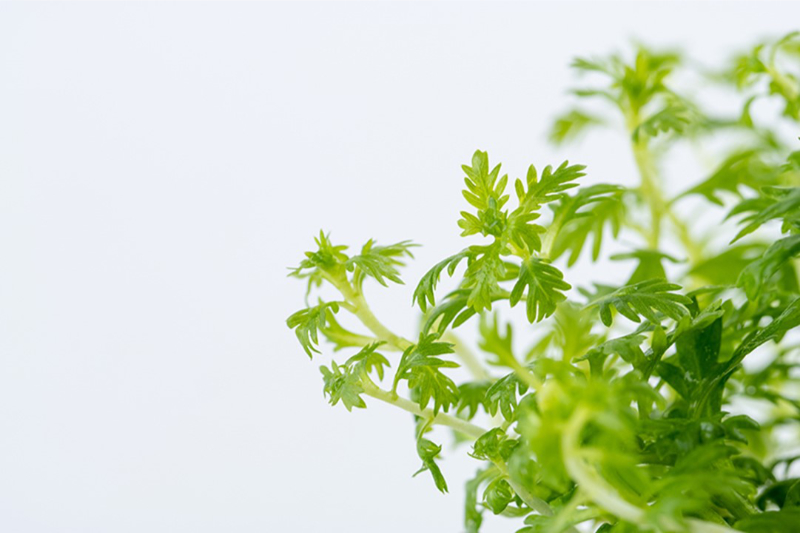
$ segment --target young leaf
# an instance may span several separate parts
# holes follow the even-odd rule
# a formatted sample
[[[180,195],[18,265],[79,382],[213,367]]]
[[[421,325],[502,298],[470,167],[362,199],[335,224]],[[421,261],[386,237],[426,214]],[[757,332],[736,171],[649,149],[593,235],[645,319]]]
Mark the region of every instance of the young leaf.
[[[438,465],[436,464],[435,459],[441,451],[442,447],[425,438],[420,435],[417,441],[417,451],[418,455],[423,462],[422,467],[413,475],[415,476],[424,471],[429,471],[438,490],[443,493],[447,493],[448,489],[446,481]]]
[[[438,263],[421,278],[414,292],[412,303],[416,302],[424,313],[427,309],[428,304],[435,305],[435,299],[434,292],[443,271],[447,271],[448,275],[452,276],[459,263],[463,260],[472,257],[474,253],[467,249],[444,260]]]
[[[330,404],[335,406],[340,400],[347,410],[351,411],[353,407],[360,408],[366,408],[366,405],[360,395],[364,391],[357,373],[347,366],[340,367],[333,361],[331,367],[321,366],[320,370],[323,375],[324,381],[324,393],[328,395]]]
[[[509,299],[512,307],[516,305],[522,298],[527,288],[526,305],[526,313],[529,323],[537,322],[553,314],[558,304],[567,298],[562,292],[568,290],[572,287],[563,280],[563,274],[555,267],[538,258],[531,257],[520,265],[519,277],[511,292]]]
[[[375,342],[363,348],[356,354],[346,361],[346,366],[353,368],[355,372],[368,375],[374,371],[377,375],[379,380],[382,380],[384,376],[384,367],[391,366],[385,356],[376,351],[379,347],[385,344],[384,342]]]
[[[381,285],[386,286],[386,279],[399,284],[403,284],[396,267],[405,265],[401,258],[405,256],[414,258],[409,249],[416,246],[408,240],[385,246],[376,246],[373,240],[369,240],[362,248],[361,253],[348,259],[345,264],[347,270],[353,272],[353,283],[358,289],[362,285],[364,276],[368,276],[377,280]]]
[[[339,302],[321,302],[316,306],[301,310],[288,317],[286,322],[288,327],[294,329],[297,337],[306,353],[312,358],[312,352],[320,353],[314,346],[319,344],[318,335],[318,330],[323,330],[328,322],[329,318],[339,311]]]
[[[503,194],[508,180],[507,174],[498,179],[500,164],[490,170],[487,153],[479,150],[474,153],[472,160],[472,167],[463,164],[462,168],[466,174],[465,182],[467,189],[463,191],[463,195],[469,204],[477,209],[477,216],[462,211],[462,218],[457,224],[463,229],[462,236],[477,234],[498,236],[503,232],[505,225],[505,213],[502,208],[509,198]]]
[[[749,264],[742,270],[737,282],[738,286],[744,289],[749,299],[754,300],[763,288],[767,287],[769,281],[779,270],[788,265],[789,261],[794,257],[800,256],[800,233],[779,240],[773,243],[762,256]],[[790,267],[793,273],[794,268]]]
[[[514,372],[499,379],[487,390],[486,397],[486,403],[490,413],[492,416],[496,415],[499,409],[505,419],[509,421],[513,419],[518,404],[517,399],[517,391],[521,396],[527,392],[527,385],[520,381]]]
[[[421,409],[425,409],[432,398],[434,403],[433,410],[435,415],[442,409],[446,411],[458,402],[458,389],[453,380],[441,372],[441,368],[457,368],[459,364],[441,359],[435,356],[453,353],[452,344],[437,341],[438,335],[433,334],[425,336],[420,336],[419,342],[405,350],[399,362],[393,385],[393,392],[397,390],[398,383],[402,380],[407,380],[409,388],[416,389],[418,394],[418,403]]]
[[[587,240],[591,236],[593,240],[591,256],[593,261],[598,260],[606,227],[610,228],[610,234],[615,238],[619,233],[625,213],[625,208],[622,198],[624,188],[611,185],[594,185],[580,189],[576,195],[564,198],[554,206],[554,221],[561,223],[554,238],[554,245],[549,256],[554,260],[569,250],[568,266],[572,266],[577,260]]]
[[[618,312],[633,322],[640,322],[640,315],[653,323],[659,323],[660,319],[656,313],[660,313],[677,321],[688,314],[687,305],[691,304],[691,300],[685,296],[671,292],[680,289],[679,285],[669,283],[662,279],[652,279],[631,285],[622,287],[609,294],[589,303],[589,307],[598,307],[603,324],[609,327],[612,323],[611,307],[615,308]]]
[[[603,119],[579,109],[573,109],[556,118],[550,133],[550,140],[556,144],[560,144],[575,139],[588,129],[594,126],[600,125],[605,122]]]
[[[732,243],[751,233],[767,222],[774,219],[783,219],[783,232],[793,228],[800,231],[800,187],[785,189],[774,189],[768,190],[772,198],[762,198],[760,204],[752,207],[756,208],[753,213],[745,217],[741,222],[746,224],[733,240]],[[741,207],[745,205],[749,208],[751,204],[746,204],[744,202],[730,213],[737,214],[745,210]]]
[[[529,168],[526,179],[526,185],[520,180],[515,181],[515,187],[519,202],[519,208],[514,211],[526,212],[536,211],[543,204],[558,200],[568,190],[578,186],[574,181],[586,174],[582,172],[586,167],[582,165],[569,165],[568,161],[564,161],[554,172],[551,166],[545,167],[540,179],[536,169],[532,164]]]

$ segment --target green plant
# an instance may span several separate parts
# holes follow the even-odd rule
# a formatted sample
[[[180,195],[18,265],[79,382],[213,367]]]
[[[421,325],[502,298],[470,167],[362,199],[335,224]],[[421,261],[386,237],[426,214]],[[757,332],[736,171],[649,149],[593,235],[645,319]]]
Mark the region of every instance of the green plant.
[[[581,104],[557,119],[551,135],[555,143],[570,140],[589,130],[620,124],[626,133],[639,176],[638,186],[582,185],[585,167],[566,163],[539,171],[533,166],[514,183],[480,150],[464,168],[466,209],[458,222],[462,236],[481,239],[432,267],[419,281],[412,298],[423,314],[419,334],[409,339],[388,330],[372,312],[365,298],[365,281],[401,283],[398,270],[412,253],[410,241],[382,247],[370,241],[354,256],[323,233],[291,276],[307,279],[309,292],[326,283],[337,290],[341,298],[304,308],[287,319],[309,357],[318,352],[322,336],[338,349],[355,352],[347,361],[321,367],[329,403],[364,409],[371,397],[414,414],[420,472],[429,472],[437,489],[447,492],[446,479],[437,461],[443,447],[427,438],[433,426],[452,428],[457,442],[468,441],[479,466],[467,489],[464,525],[469,532],[479,531],[485,511],[518,518],[522,532],[757,532],[800,531],[800,480],[791,476],[800,418],[797,370],[800,347],[792,329],[800,325],[800,299],[795,260],[800,254],[800,157],[780,140],[779,127],[797,128],[800,105],[799,74],[800,38],[795,34],[758,46],[723,73],[705,74],[707,82],[735,88],[742,106],[728,117],[712,116],[696,99],[672,86],[675,72],[689,70],[677,53],[656,53],[639,46],[631,63],[619,56],[573,63],[593,84],[573,91]],[[667,195],[662,165],[681,144],[702,150],[719,141],[708,175],[683,192]],[[562,272],[582,258],[635,262],[627,282],[621,287],[598,283],[572,291],[573,281]],[[714,222],[705,230],[687,222],[681,203],[692,204]],[[782,117],[756,118],[753,104],[761,99],[780,103]],[[528,326],[512,328],[499,314],[520,304]],[[455,333],[468,323],[477,325],[477,352]],[[353,315],[366,329],[358,334],[339,323],[341,313]],[[445,274],[458,280],[456,288],[442,297],[435,291]],[[473,376],[460,384],[452,379],[459,360]],[[611,239],[627,250],[607,256],[604,245]],[[766,365],[742,365],[755,352]],[[739,222],[722,224],[720,207]],[[522,350],[514,334],[532,342]]]

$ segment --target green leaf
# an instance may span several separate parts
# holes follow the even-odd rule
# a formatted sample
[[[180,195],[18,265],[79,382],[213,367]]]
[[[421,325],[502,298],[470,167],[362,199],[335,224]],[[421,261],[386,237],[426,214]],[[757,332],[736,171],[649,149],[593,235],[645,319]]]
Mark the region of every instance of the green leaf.
[[[645,340],[645,336],[639,333],[634,332],[620,337],[608,340],[591,349],[585,354],[575,359],[576,362],[585,360],[589,361],[592,374],[598,376],[602,375],[602,371],[605,360],[610,356],[617,355],[637,369],[643,369],[648,362],[643,351],[640,346]]]
[[[488,485],[484,493],[484,500],[487,506],[494,514],[498,514],[502,513],[515,497],[515,493],[507,481],[502,478],[497,478]]]
[[[374,277],[382,286],[387,286],[386,279],[402,285],[397,267],[406,264],[401,260],[405,256],[414,258],[409,248],[416,246],[408,240],[385,246],[377,246],[373,240],[369,240],[362,248],[361,253],[350,258],[346,261],[345,266],[348,271],[353,272],[353,283],[358,289],[362,285],[364,276]]]
[[[691,305],[691,300],[685,296],[670,292],[681,289],[679,285],[669,283],[662,279],[652,279],[646,281],[622,287],[609,294],[591,302],[588,307],[598,307],[603,324],[609,327],[612,323],[611,307],[615,309],[621,314],[634,322],[640,322],[640,315],[653,323],[661,322],[658,313],[673,319],[678,320],[689,313],[685,306]]]
[[[657,363],[657,371],[660,377],[675,390],[679,394],[688,400],[691,396],[692,386],[693,384],[688,380],[685,372],[677,366],[665,361]]]
[[[778,511],[769,511],[752,515],[739,521],[735,525],[736,529],[748,533],[771,533],[800,531],[800,509],[793,507]]]
[[[771,193],[772,198],[761,198],[759,204],[741,203],[737,209],[732,210],[730,214],[737,214],[752,209],[753,213],[743,218],[741,222],[746,224],[732,241],[733,243],[746,235],[751,233],[767,222],[774,219],[783,219],[783,231],[787,231],[791,228],[800,229],[800,187],[785,189],[761,189]]]
[[[700,330],[691,330],[679,336],[676,343],[677,358],[683,368],[698,381],[716,374],[718,369],[718,360],[722,337],[722,319],[718,318],[709,326]]]
[[[787,306],[780,316],[771,322],[764,328],[754,331],[745,338],[736,350],[727,367],[730,369],[739,364],[744,357],[760,346],[768,341],[782,337],[788,331],[800,325],[800,298],[797,298]]]
[[[591,127],[604,124],[604,120],[596,116],[579,109],[573,109],[556,118],[550,133],[550,140],[556,144],[561,144],[568,141],[574,140]]]
[[[483,520],[481,509],[478,506],[478,498],[477,494],[480,486],[486,478],[490,470],[486,470],[478,471],[475,476],[466,482],[465,489],[465,506],[464,523],[467,533],[479,533]]]
[[[425,438],[420,435],[417,441],[417,452],[420,458],[423,462],[422,467],[413,475],[415,476],[424,471],[429,471],[434,481],[436,488],[443,493],[447,493],[448,489],[446,481],[438,465],[436,464],[435,459],[441,451],[442,447]]]
[[[499,410],[505,419],[509,421],[514,418],[514,414],[517,408],[517,390],[521,396],[527,392],[527,385],[520,381],[514,372],[499,379],[487,390],[486,397],[486,404],[491,415],[495,416]]]
[[[787,266],[792,258],[800,255],[800,233],[776,241],[757,259],[749,264],[742,270],[737,282],[738,286],[744,289],[749,299],[754,300],[763,288],[767,287],[769,281],[778,271]]]
[[[434,404],[433,411],[436,415],[441,408],[445,411],[458,402],[458,389],[453,380],[441,372],[441,368],[457,368],[459,364],[441,359],[435,356],[453,353],[452,344],[437,341],[438,335],[432,334],[427,336],[421,335],[418,343],[407,348],[401,357],[392,387],[395,392],[400,381],[404,379],[408,381],[409,388],[418,390],[418,403],[421,409],[425,409],[432,398]]]
[[[499,318],[494,314],[491,319],[481,314],[479,325],[480,340],[478,344],[481,350],[487,353],[495,355],[496,359],[487,360],[489,364],[501,366],[514,367],[518,365],[513,349],[512,342],[512,328],[510,323],[506,324],[504,335],[500,330]]]
[[[384,367],[390,367],[389,362],[384,355],[380,354],[376,350],[386,343],[381,341],[373,343],[363,348],[356,354],[346,361],[346,366],[353,368],[355,372],[367,375],[375,371],[380,381],[384,376]]]
[[[560,199],[567,190],[579,186],[574,181],[585,175],[583,165],[570,165],[566,160],[554,171],[550,165],[544,169],[540,178],[536,169],[532,164],[529,168],[525,184],[520,180],[516,180],[515,187],[519,202],[519,208],[514,212],[522,212],[526,213],[537,210],[543,204]]]
[[[435,305],[434,291],[440,279],[442,272],[446,270],[449,276],[452,276],[459,263],[463,260],[472,257],[473,254],[468,248],[438,263],[421,278],[414,292],[412,303],[416,302],[424,313],[427,309],[428,304]]]
[[[509,299],[512,307],[518,303],[526,292],[526,314],[529,322],[537,322],[553,314],[558,304],[567,298],[562,292],[568,290],[572,287],[563,280],[563,274],[555,267],[541,259],[532,257],[522,263],[520,267],[519,277],[511,292]]]
[[[488,389],[491,385],[490,381],[472,381],[463,383],[458,386],[459,394],[459,399],[456,411],[459,415],[466,411],[466,419],[472,419],[477,413],[479,407],[483,407],[484,411],[488,412],[486,398]]]
[[[689,272],[692,276],[701,278],[712,285],[735,285],[743,270],[752,262],[764,253],[766,246],[760,243],[749,243],[747,244],[739,244],[729,247],[717,255],[710,256],[706,260],[695,264]]]
[[[663,266],[663,261],[668,261],[672,263],[679,263],[678,259],[657,250],[641,249],[613,255],[609,258],[614,261],[621,261],[631,259],[638,260],[638,265],[625,285],[630,285],[656,278],[666,278],[666,272]]]
[[[340,400],[349,412],[353,407],[360,408],[366,408],[366,404],[360,396],[364,391],[358,373],[354,372],[352,368],[346,366],[342,367],[338,366],[335,362],[332,362],[331,367],[320,366],[320,370],[323,375],[324,383],[324,393],[328,395],[330,404],[335,406]]]
[[[755,191],[766,185],[776,185],[779,169],[764,161],[762,151],[754,149],[735,152],[727,157],[707,179],[677,196],[675,200],[693,194],[704,196],[709,201],[720,206],[724,205],[720,192],[727,192],[737,196],[741,196],[740,187],[745,186]]]
[[[467,305],[477,312],[484,310],[490,310],[496,297],[502,291],[498,282],[504,278],[506,271],[506,267],[500,256],[501,251],[500,240],[489,246],[474,246],[470,248],[474,255],[470,259],[460,288],[469,289]]]
[[[555,260],[566,252],[570,252],[567,265],[571,266],[576,262],[587,240],[591,237],[593,241],[591,256],[593,261],[598,260],[606,227],[614,238],[618,236],[626,210],[621,197],[625,189],[617,186],[601,184],[583,188],[574,196],[564,198],[553,208],[555,221],[563,222],[556,233],[550,257]]]
[[[449,326],[457,327],[476,314],[475,310],[467,306],[470,291],[467,289],[460,289],[447,294],[443,301],[430,312],[422,328],[422,333],[427,334],[431,332],[432,328],[436,325],[436,332],[442,335]]]
[[[321,353],[314,347],[319,345],[318,331],[325,328],[329,318],[339,311],[339,302],[320,302],[319,305],[298,311],[287,318],[286,322],[288,327],[294,329],[297,337],[303,348],[311,359],[313,352]]]
[[[502,429],[498,428],[493,428],[479,437],[475,442],[473,446],[473,450],[470,455],[477,459],[491,461],[506,461],[519,443],[517,439],[510,439]]]
[[[661,109],[643,120],[633,131],[632,136],[634,141],[638,141],[642,137],[655,137],[663,133],[673,132],[676,133],[683,133],[694,119],[693,114],[685,102],[677,101],[673,101],[668,103]]]
[[[531,212],[527,213],[521,212],[516,212],[509,217],[507,227],[510,242],[519,248],[528,250],[530,252],[537,252],[541,250],[542,244],[540,235],[546,231],[544,227],[530,222],[539,218],[540,214],[536,212]]]
[[[296,267],[291,269],[289,276],[308,280],[306,295],[307,297],[313,287],[319,287],[325,278],[325,273],[338,273],[343,269],[348,257],[344,252],[348,246],[340,245],[334,245],[330,240],[329,235],[325,235],[323,231],[320,231],[319,236],[315,240],[318,250],[305,252],[306,258]]]
[[[463,229],[462,236],[466,236],[478,233],[485,235],[499,235],[504,231],[506,215],[502,208],[508,200],[508,196],[503,194],[508,180],[507,174],[499,178],[500,164],[490,170],[487,153],[479,150],[474,153],[472,160],[472,167],[463,164],[462,168],[466,174],[465,183],[467,188],[462,194],[469,204],[477,209],[477,216],[462,211],[462,218],[457,224]]]
[[[319,328],[319,330],[329,342],[334,343],[334,351],[338,351],[345,348],[352,347],[363,347],[368,345],[376,340],[372,337],[365,336],[353,332],[343,327],[335,318],[334,313],[328,313],[325,325]]]

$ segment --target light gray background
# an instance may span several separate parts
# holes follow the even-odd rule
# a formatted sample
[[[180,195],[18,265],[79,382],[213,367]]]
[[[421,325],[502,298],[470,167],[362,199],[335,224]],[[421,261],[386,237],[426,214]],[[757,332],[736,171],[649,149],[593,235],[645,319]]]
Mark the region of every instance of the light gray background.
[[[588,164],[592,180],[627,182],[633,169],[622,136],[594,136],[575,148],[555,150],[543,136],[553,115],[569,103],[570,58],[621,49],[633,36],[654,44],[679,44],[709,66],[761,36],[782,34],[800,21],[798,3],[613,3],[504,4],[492,3],[214,4],[2,4],[0,14],[0,530],[11,532],[252,532],[259,531],[440,532],[461,530],[462,482],[476,466],[463,448],[442,464],[453,493],[440,496],[426,475],[410,478],[418,466],[409,416],[379,404],[353,414],[323,401],[317,361],[309,362],[283,320],[302,305],[302,285],[284,277],[321,227],[332,231],[335,239],[355,246],[372,236],[384,243],[410,238],[425,245],[404,277],[412,282],[436,260],[462,247],[455,222],[462,205],[460,167],[476,148],[486,149],[515,176],[530,164],[558,163],[565,157]],[[410,335],[417,315],[410,307],[411,286],[381,290],[377,309],[393,327]],[[503,519],[488,519],[487,532],[513,530]],[[677,172],[675,187],[694,174]]]

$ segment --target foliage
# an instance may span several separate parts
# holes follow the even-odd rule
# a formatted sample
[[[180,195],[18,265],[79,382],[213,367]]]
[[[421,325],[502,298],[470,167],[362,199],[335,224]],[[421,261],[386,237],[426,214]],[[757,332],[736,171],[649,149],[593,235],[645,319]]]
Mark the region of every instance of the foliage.
[[[457,222],[461,235],[472,241],[431,267],[416,285],[411,302],[422,312],[420,331],[409,340],[389,330],[370,309],[365,292],[370,285],[401,284],[400,270],[414,245],[407,240],[384,247],[369,239],[355,256],[320,232],[314,248],[289,275],[307,280],[307,294],[326,286],[341,296],[302,308],[286,320],[309,357],[319,352],[325,339],[335,351],[353,351],[347,362],[322,365],[323,390],[330,403],[352,410],[380,400],[413,414],[417,454],[439,492],[449,491],[439,460],[449,446],[430,440],[437,425],[454,430],[455,442],[470,441],[469,455],[480,463],[465,492],[464,528],[478,533],[488,512],[517,520],[518,532],[673,533],[800,531],[800,481],[790,474],[798,445],[785,437],[797,434],[800,415],[798,389],[800,298],[797,269],[800,252],[800,151],[781,136],[781,120],[796,127],[800,117],[800,36],[791,34],[739,54],[724,72],[704,73],[708,80],[735,92],[738,103],[721,116],[708,112],[674,80],[692,67],[680,54],[637,47],[630,61],[621,55],[574,61],[584,83],[571,93],[579,101],[556,120],[550,137],[561,144],[622,123],[638,171],[639,185],[583,184],[583,165],[529,166],[523,178],[513,180],[480,149],[463,168],[466,206]],[[678,194],[668,194],[663,164],[678,143],[714,147],[712,169]],[[582,261],[613,261],[613,269],[594,269],[599,277],[581,281],[570,268]],[[781,111],[770,123],[753,110],[763,98],[781,102]],[[475,318],[478,342],[465,342],[453,332]],[[717,216],[713,234],[703,235],[690,216]],[[454,290],[436,294],[444,274],[454,279]],[[758,420],[749,417],[743,406],[757,404]],[[511,314],[523,300],[526,308],[517,321]],[[343,326],[346,317],[361,325],[358,330]],[[729,129],[743,134],[730,143]]]

